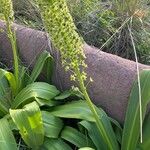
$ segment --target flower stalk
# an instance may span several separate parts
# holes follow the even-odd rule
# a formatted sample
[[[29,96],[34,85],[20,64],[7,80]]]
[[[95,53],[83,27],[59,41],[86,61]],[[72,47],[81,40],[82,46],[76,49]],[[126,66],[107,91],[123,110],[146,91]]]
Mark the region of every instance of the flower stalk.
[[[72,72],[71,77],[70,75],[71,80],[76,81],[80,84],[79,85],[80,89],[83,94],[86,101],[95,119],[95,122],[99,131],[110,150],[114,150],[110,137],[109,138],[108,133],[105,128],[102,121],[101,121],[96,109],[89,96],[87,92],[85,84],[84,84],[87,78],[87,74],[86,74],[85,70],[87,66],[85,63],[85,55],[83,51],[84,40],[80,37],[76,31],[77,30],[72,18],[70,14],[65,0],[36,0],[42,15],[43,22],[46,28],[46,29],[50,36],[53,43],[59,50],[61,54],[62,65],[63,65],[66,71],[71,70]]]
[[[1,5],[0,12],[2,15],[3,19],[6,23],[6,25],[7,35],[10,40],[10,41],[12,48],[13,52],[14,66],[14,71],[17,87],[18,89],[19,81],[19,66],[18,55],[17,48],[16,39],[16,35],[14,31],[12,31],[12,24],[14,20],[14,14],[13,10],[12,1],[10,0],[0,0]]]
[[[80,70],[78,68],[74,71],[76,71],[78,80],[79,82],[80,89],[83,94],[86,101],[91,111],[92,112],[96,122],[96,125],[100,133],[103,137],[105,140],[106,138],[106,143],[108,143],[110,150],[113,150],[113,147],[112,147],[109,139],[106,133],[102,123],[100,120],[99,116],[96,110],[94,105],[91,100],[87,92],[87,90],[85,86],[84,81],[82,78],[81,73],[80,75]]]

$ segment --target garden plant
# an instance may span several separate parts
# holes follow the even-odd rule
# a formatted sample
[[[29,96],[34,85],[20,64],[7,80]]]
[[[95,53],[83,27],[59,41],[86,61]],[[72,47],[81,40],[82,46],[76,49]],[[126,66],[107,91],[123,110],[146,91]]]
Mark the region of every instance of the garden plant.
[[[86,57],[83,50],[84,40],[79,35],[65,0],[37,0],[35,1],[39,9],[43,23],[54,45],[60,52],[62,64],[66,72],[70,72],[70,80],[74,81],[76,86],[69,90],[61,92],[53,85],[51,81],[53,65],[55,63],[51,55],[45,51],[39,56],[32,71],[22,65],[17,48],[17,43],[15,30],[12,26],[14,19],[14,14],[11,0],[0,0],[1,4],[0,9],[1,18],[5,21],[7,35],[10,41],[13,52],[14,64],[13,70],[11,72],[6,69],[0,69],[0,140],[1,142],[0,149],[11,150],[23,149],[64,150],[73,150],[77,149],[84,150],[149,150],[150,146],[150,129],[149,131],[150,121],[149,115],[146,110],[150,100],[150,70],[145,70],[140,73],[140,82],[138,79],[134,82],[129,99],[125,121],[123,125],[120,124],[115,120],[107,115],[104,110],[94,105],[88,94],[86,86],[89,82],[96,82],[86,74],[86,68],[88,67],[85,62]],[[39,76],[42,71],[46,74],[46,82],[39,82]],[[142,111],[142,120],[140,120],[140,108]],[[139,95],[139,81],[140,83],[141,92]],[[140,124],[142,121],[142,134]],[[139,103],[139,99],[141,100],[141,104]]]

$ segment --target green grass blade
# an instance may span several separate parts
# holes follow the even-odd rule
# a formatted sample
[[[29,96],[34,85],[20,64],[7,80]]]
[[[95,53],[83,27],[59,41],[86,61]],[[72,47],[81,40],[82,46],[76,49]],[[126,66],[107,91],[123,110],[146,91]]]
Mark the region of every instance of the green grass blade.
[[[8,121],[5,119],[1,119],[0,122],[0,149],[3,150],[17,150],[17,145],[14,137],[10,128]]]
[[[29,79],[28,84],[30,84],[34,82],[40,74],[42,72],[43,68],[46,74],[47,82],[50,83],[52,75],[53,65],[54,61],[53,59],[47,51],[43,51],[45,52],[42,52],[37,60],[37,62],[36,62],[30,77],[30,81]]]
[[[134,83],[132,90],[130,95],[129,102],[126,115],[124,128],[123,132],[122,145],[122,150],[135,150],[136,147],[138,142],[140,131],[140,127],[139,106],[139,96],[137,79]],[[141,72],[140,76],[141,88],[142,104],[142,108],[143,120],[144,118],[147,106],[150,100],[150,70],[145,70]]]
[[[86,146],[89,147],[87,146],[94,148],[93,142],[85,135],[78,131],[78,130],[68,126],[67,126],[62,130],[61,134],[61,138],[71,143],[72,144],[73,144],[79,148],[86,147]]]
[[[56,87],[47,83],[41,82],[37,82],[33,83],[24,88],[21,92],[17,95],[12,104],[12,108],[17,108],[22,105],[26,104],[32,101],[37,99],[37,102],[40,98],[43,103],[44,101],[44,99],[47,103],[45,104],[48,104],[52,106],[55,105],[56,102],[55,101],[51,101],[51,99],[52,99],[60,93],[56,88]]]
[[[51,139],[47,138],[44,142],[44,143],[41,148],[41,150],[72,150],[72,148],[61,139]]]
[[[38,149],[40,145],[44,144],[43,143],[44,137],[44,130],[43,125],[41,112],[39,107],[37,103],[38,102],[33,102],[27,105],[22,109],[13,109],[15,110],[10,109],[10,114],[13,120],[18,128],[23,139],[28,146],[35,149],[37,148]]]
[[[63,127],[63,123],[62,120],[52,115],[48,112],[44,111],[42,111],[42,117],[43,123],[45,134],[46,137],[53,138],[58,138],[61,131]]]

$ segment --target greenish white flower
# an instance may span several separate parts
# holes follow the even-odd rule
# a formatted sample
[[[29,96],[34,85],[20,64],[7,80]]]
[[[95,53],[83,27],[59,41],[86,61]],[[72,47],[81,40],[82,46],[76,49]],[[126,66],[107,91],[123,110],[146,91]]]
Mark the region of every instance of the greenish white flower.
[[[11,0],[0,0],[0,15],[1,19],[4,19],[2,20],[13,22],[14,20],[14,14],[12,2]]]
[[[83,45],[84,41],[83,40],[78,34],[76,31],[77,30],[72,18],[72,16],[70,14],[65,0],[37,0],[41,13],[46,29],[50,36],[55,46],[56,47],[60,50],[61,54],[62,62],[63,66],[64,64],[65,70],[70,70],[74,71],[75,69],[80,68],[81,69],[81,73],[83,77],[83,79],[86,79],[84,71],[84,69],[86,66],[85,61],[84,63],[85,55],[83,51]],[[71,77],[72,80],[75,80],[75,72]]]

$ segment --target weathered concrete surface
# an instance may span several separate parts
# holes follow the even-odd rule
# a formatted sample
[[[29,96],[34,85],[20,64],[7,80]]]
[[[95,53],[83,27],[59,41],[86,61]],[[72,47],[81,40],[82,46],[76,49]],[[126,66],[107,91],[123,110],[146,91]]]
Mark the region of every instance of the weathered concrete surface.
[[[94,79],[94,82],[89,85],[88,89],[90,96],[95,103],[100,106],[111,116],[112,116],[121,122],[124,120],[125,113],[129,96],[133,82],[136,77],[136,64],[135,62],[124,59],[117,56],[102,52],[95,48],[85,44],[84,49],[87,57],[86,61],[88,65],[87,73]],[[37,55],[44,50],[47,50],[54,56],[56,63],[53,80],[54,84],[60,89],[66,89],[70,88],[71,84],[69,80],[68,74],[66,74],[61,66],[60,60],[58,52],[51,48],[51,44],[47,37],[46,33],[38,31],[28,28],[14,24],[16,30],[18,47],[22,62],[29,66],[33,65]],[[0,32],[0,52],[1,60],[11,66],[12,54],[10,45],[7,37],[5,32]],[[141,70],[145,68],[150,69],[150,66],[139,64]],[[0,22],[0,27],[4,29],[4,23]]]

